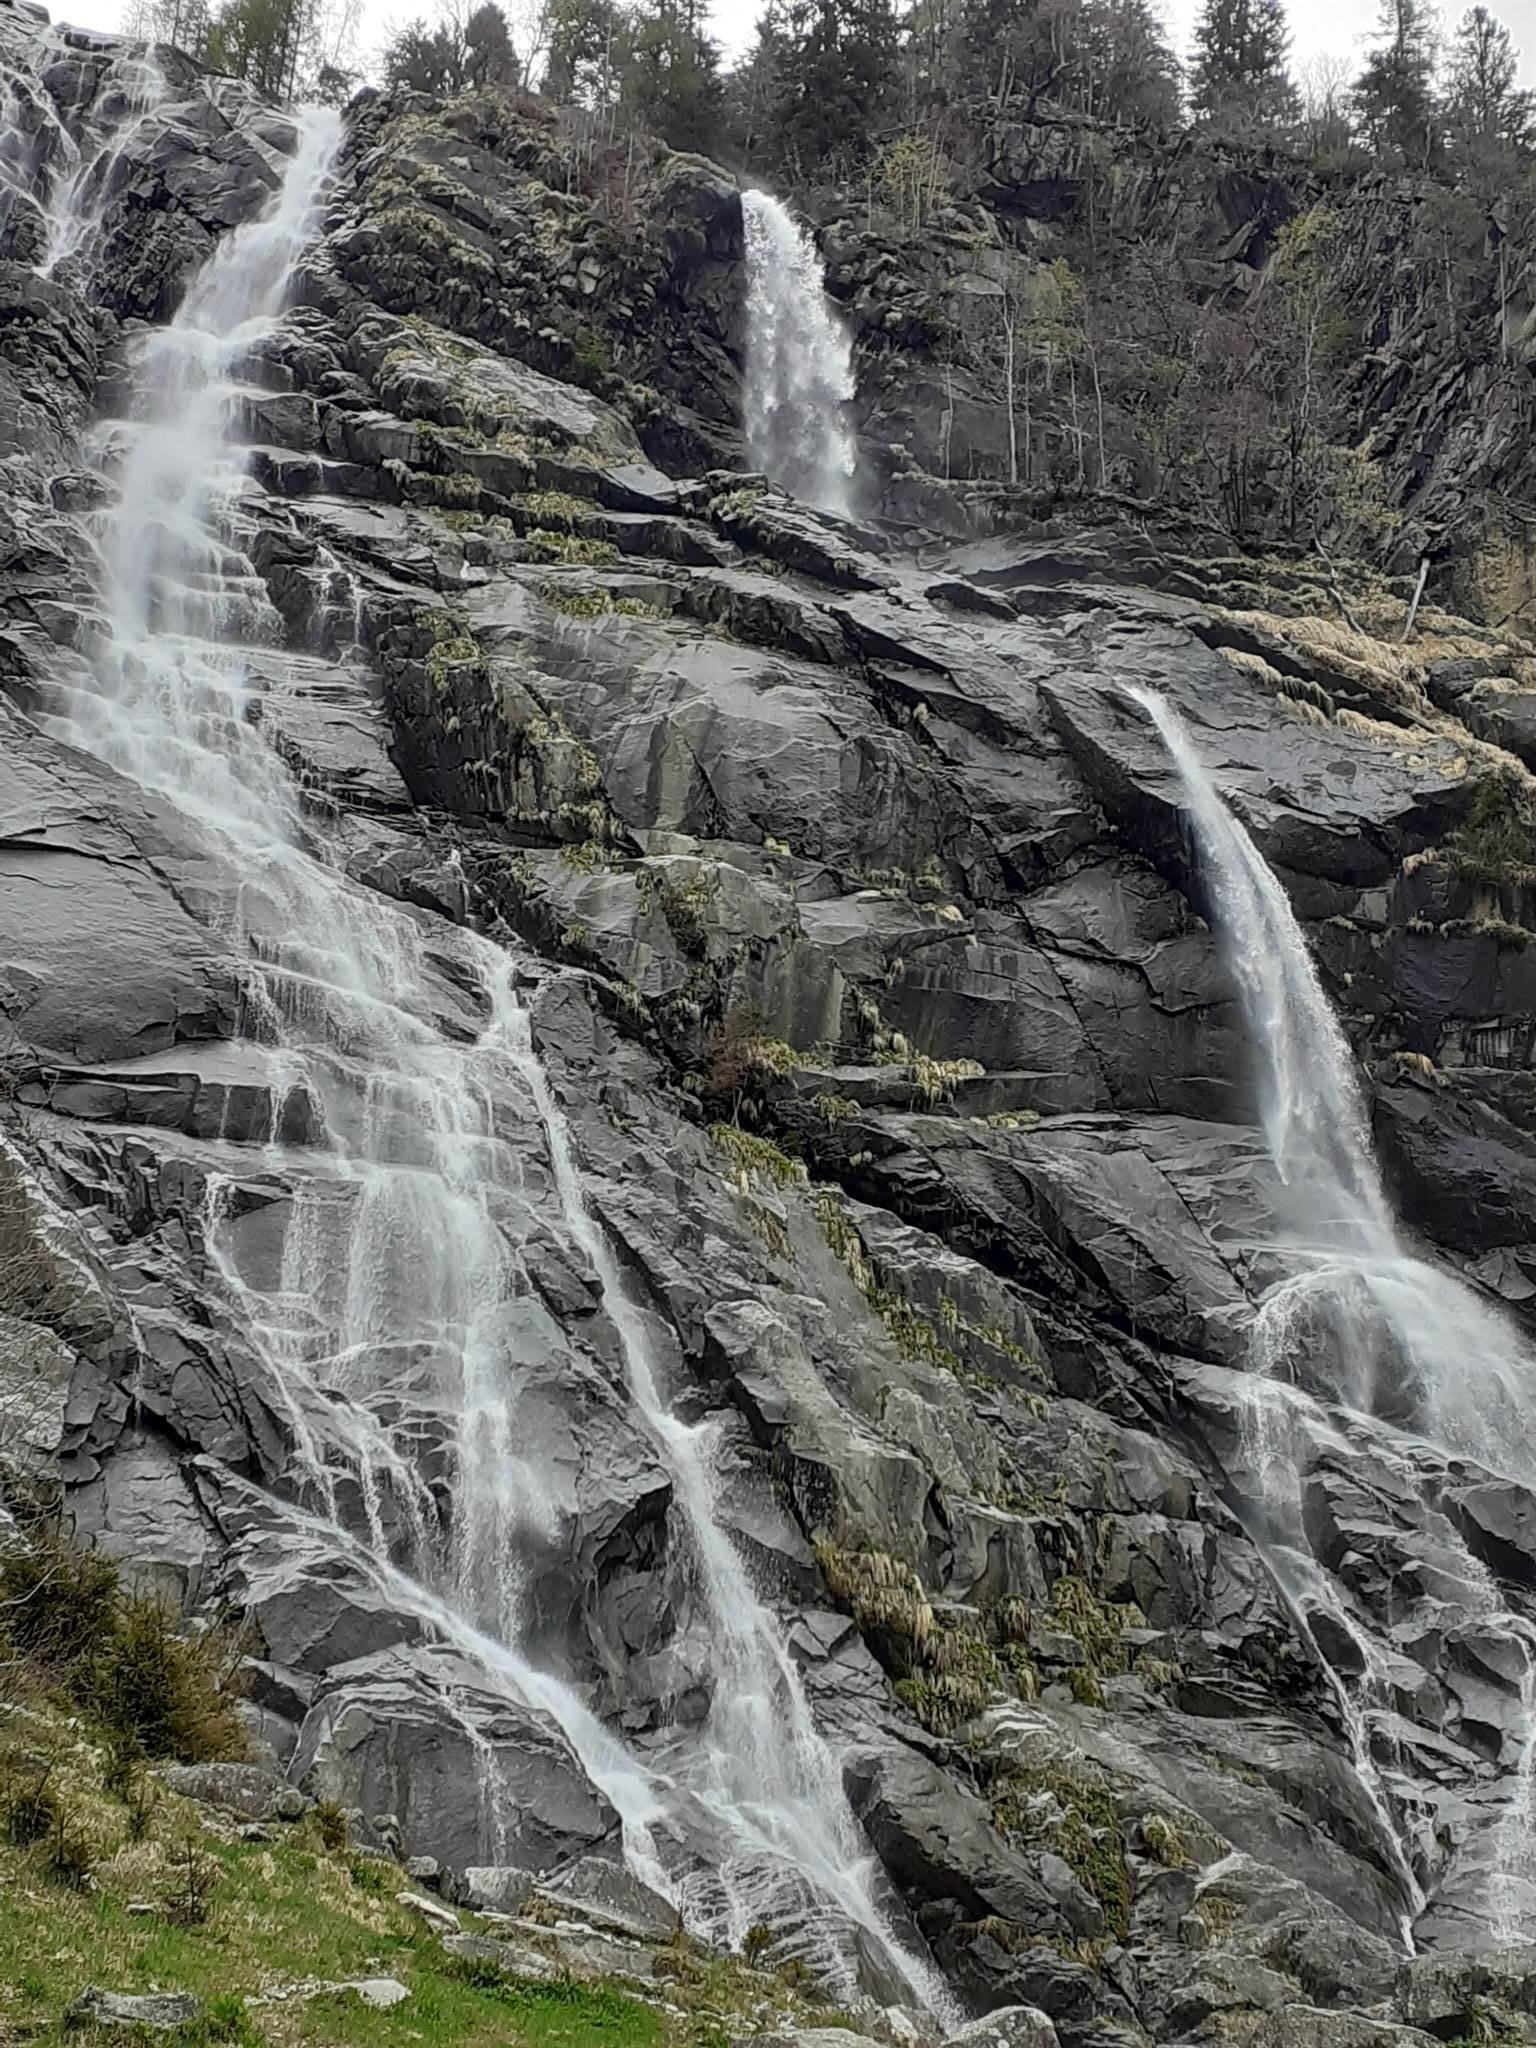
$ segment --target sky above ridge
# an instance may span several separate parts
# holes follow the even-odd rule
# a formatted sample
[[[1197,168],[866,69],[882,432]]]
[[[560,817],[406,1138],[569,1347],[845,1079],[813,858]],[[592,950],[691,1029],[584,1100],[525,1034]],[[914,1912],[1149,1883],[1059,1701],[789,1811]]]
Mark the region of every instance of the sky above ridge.
[[[1294,60],[1298,70],[1314,57],[1328,54],[1352,66],[1373,31],[1378,12],[1376,0],[1289,0]],[[402,22],[433,11],[432,0],[361,0],[363,46],[374,49]],[[1536,0],[1485,0],[1491,11],[1507,25],[1521,50],[1523,82],[1536,85]],[[715,33],[728,52],[735,54],[749,42],[762,0],[713,0],[711,11]],[[50,0],[54,18],[97,29],[114,29],[120,25],[126,0]],[[1160,0],[1172,35],[1179,49],[1185,49],[1201,0]],[[1440,10],[1448,33],[1465,9],[1466,0],[1441,0]],[[518,9],[514,0],[507,10],[514,22]]]

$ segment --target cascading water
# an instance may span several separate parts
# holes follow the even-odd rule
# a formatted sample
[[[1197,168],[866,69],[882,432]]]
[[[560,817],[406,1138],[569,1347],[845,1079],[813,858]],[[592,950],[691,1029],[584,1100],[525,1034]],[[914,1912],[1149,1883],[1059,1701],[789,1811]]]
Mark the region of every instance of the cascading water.
[[[0,236],[9,241],[13,231],[8,216],[19,208],[33,219],[29,233],[34,269],[48,277],[72,263],[89,264],[114,185],[114,174],[166,98],[167,83],[150,45],[127,46],[106,65],[96,90],[81,111],[67,115],[50,95],[37,62],[35,25],[28,24],[26,59],[8,49],[4,23],[0,18]],[[79,75],[80,59],[68,46],[69,30],[44,31],[61,77],[72,80]]]
[[[1536,1487],[1528,1417],[1533,1364],[1504,1320],[1467,1284],[1404,1248],[1380,1174],[1348,1042],[1325,996],[1289,897],[1216,787],[1186,726],[1166,701],[1150,691],[1127,692],[1150,716],[1176,768],[1225,952],[1232,967],[1259,1066],[1261,1115],[1282,1191],[1288,1235],[1275,1249],[1292,1270],[1261,1299],[1250,1345],[1255,1381],[1250,1411],[1253,1461],[1265,1488],[1259,1511],[1277,1579],[1296,1604],[1324,1605],[1361,1656],[1363,1683],[1335,1676],[1362,1783],[1381,1818],[1391,1811],[1372,1753],[1373,1710],[1380,1702],[1378,1650],[1328,1585],[1303,1533],[1301,1504],[1305,1451],[1284,1409],[1305,1395],[1281,1384],[1302,1360],[1315,1360],[1323,1397],[1359,1414],[1385,1416],[1446,1456],[1468,1458],[1527,1487]],[[1527,1663],[1522,1695],[1527,1731],[1496,1844],[1492,1907],[1495,1932],[1510,1940],[1536,1891],[1536,1723],[1536,1633],[1523,1617],[1503,1610],[1490,1574],[1446,1526],[1446,1538],[1460,1553],[1463,1612],[1520,1641]],[[1412,1867],[1413,1842],[1404,1838],[1388,1846],[1410,1910],[1423,1902]]]
[[[810,234],[768,193],[754,189],[742,193],[746,259],[747,319],[744,407],[748,459],[754,468],[816,508],[845,518],[851,515],[858,449],[847,411],[856,391],[850,338],[827,300],[822,263]]]
[[[141,337],[133,381],[145,416],[101,429],[99,457],[119,489],[98,533],[106,629],[93,654],[93,687],[76,692],[56,721],[69,738],[174,805],[240,878],[228,935],[245,969],[248,1069],[264,1076],[271,1104],[264,1170],[288,1201],[279,1254],[253,1252],[239,1230],[251,1148],[227,1144],[228,1168],[208,1176],[205,1237],[230,1304],[287,1426],[291,1459],[282,1497],[250,1488],[253,1525],[243,1569],[258,1602],[314,1576],[364,1587],[443,1648],[441,1696],[455,1714],[460,1677],[548,1718],[620,1817],[631,1867],[678,1898],[701,1932],[738,1939],[759,1921],[845,1995],[866,1968],[913,2005],[949,2009],[938,1975],[900,1940],[879,1897],[880,1871],[846,1803],[837,1756],[816,1726],[796,1667],[713,1509],[712,1430],[671,1415],[646,1325],[587,1206],[568,1125],[535,1049],[508,956],[482,937],[428,920],[351,881],[268,733],[274,697],[299,666],[248,553],[255,520],[243,463],[230,438],[251,346],[281,313],[300,253],[316,230],[339,134],[336,115],[304,116],[296,153],[271,213],[224,238],[170,327]],[[551,1358],[588,1372],[544,1304],[524,1258],[532,1208],[593,1275],[623,1369],[629,1413],[667,1471],[713,1654],[712,1703],[704,1727],[663,1742],[642,1762],[529,1649],[529,1570],[575,1504],[540,1445],[533,1381]],[[497,1854],[496,1754],[465,1718],[485,1762],[490,1854]],[[537,1168],[508,1140],[508,1117],[536,1135]],[[447,1514],[425,1472],[449,1472]]]

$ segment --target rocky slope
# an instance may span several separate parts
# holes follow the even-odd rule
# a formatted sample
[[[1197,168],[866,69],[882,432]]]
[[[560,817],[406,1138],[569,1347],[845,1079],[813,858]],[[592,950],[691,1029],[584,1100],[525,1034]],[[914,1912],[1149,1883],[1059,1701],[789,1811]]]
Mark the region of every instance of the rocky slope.
[[[1471,1546],[1517,1613],[1536,1611],[1536,1503],[1519,1487],[1369,1419],[1316,1416],[1307,1530],[1393,1657],[1375,1748],[1389,1814],[1360,1780],[1338,1691],[1243,1518],[1254,1487],[1239,1389],[1277,1201],[1232,986],[1210,929],[1168,762],[1125,684],[1165,689],[1290,890],[1369,1071],[1378,1138],[1406,1216],[1440,1254],[1526,1318],[1536,1281],[1529,790],[1536,670],[1511,644],[1430,612],[1405,647],[1321,622],[1330,600],[1294,570],[1159,556],[1125,537],[950,539],[836,525],[723,468],[736,454],[738,212],[728,180],[691,159],[658,160],[621,226],[567,192],[558,136],[526,110],[372,100],[356,112],[294,309],[253,351],[238,427],[250,451],[250,554],[288,635],[263,653],[261,720],[354,880],[411,909],[446,1032],[482,1029],[453,929],[467,921],[510,948],[595,1213],[644,1312],[679,1412],[718,1431],[718,1514],[770,1599],[904,1920],[968,2005],[1041,2007],[1069,2045],[1140,2039],[1383,2044],[1531,2029],[1536,1959],[1491,1932],[1534,1901],[1505,1844],[1529,1731],[1515,1646],[1443,1597],[1449,1545]],[[163,317],[197,258],[274,190],[292,126],[230,88],[174,67],[170,95],[118,153],[86,248],[41,276],[36,210],[10,200],[1,277],[0,986],[17,1107],[6,1136],[12,1238],[5,1355],[33,1376],[33,1435],[53,1438],[77,1529],[194,1608],[235,1600],[260,1632],[249,1719],[271,1761],[409,1854],[544,1873],[616,1848],[618,1822],[546,1715],[442,1657],[382,1577],[305,1569],[272,1509],[302,1483],[291,1423],[248,1325],[250,1288],[272,1287],[293,1192],[314,1169],[300,1105],[274,1130],[275,1079],[248,1029],[229,848],[57,735],[102,627],[91,572],[91,419],[114,408],[130,322]],[[707,1711],[716,1667],[669,1480],[630,1403],[589,1262],[552,1222],[547,1125],[511,1090],[494,1107],[521,1184],[508,1192],[541,1335],[535,1405],[563,1506],[529,1568],[538,1650],[643,1757],[676,1759]],[[104,39],[44,40],[28,12],[0,0],[4,52],[77,130],[94,119],[123,53]],[[211,1253],[212,1187],[233,1188],[237,1272]],[[1395,633],[1403,607],[1389,589],[1358,598],[1360,617]],[[487,1756],[509,1795],[494,1817],[482,1797]]]

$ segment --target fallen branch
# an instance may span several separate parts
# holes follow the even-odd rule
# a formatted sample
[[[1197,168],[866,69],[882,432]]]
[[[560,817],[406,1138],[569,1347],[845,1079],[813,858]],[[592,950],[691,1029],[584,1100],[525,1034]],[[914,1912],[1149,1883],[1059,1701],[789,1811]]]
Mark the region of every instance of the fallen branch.
[[[1411,636],[1426,584],[1430,566],[1429,557],[1426,555],[1421,558],[1416,588],[1400,638],[1400,644],[1406,643]]]

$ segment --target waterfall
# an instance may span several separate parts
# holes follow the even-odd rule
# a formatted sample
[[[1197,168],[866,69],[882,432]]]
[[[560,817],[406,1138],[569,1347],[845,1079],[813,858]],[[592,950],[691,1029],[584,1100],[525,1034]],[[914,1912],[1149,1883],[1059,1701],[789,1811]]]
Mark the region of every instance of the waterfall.
[[[851,515],[858,446],[846,411],[856,392],[850,337],[828,302],[822,265],[812,237],[777,200],[755,188],[742,193],[747,283],[744,408],[748,460],[771,480],[818,509],[844,518]]]
[[[1302,1533],[1303,1438],[1283,1409],[1297,1365],[1323,1375],[1322,1397],[1412,1431],[1448,1458],[1463,1457],[1536,1490],[1529,1417],[1534,1364],[1505,1320],[1471,1286],[1404,1247],[1377,1164],[1352,1052],[1326,997],[1287,894],[1219,792],[1185,724],[1166,701],[1148,690],[1127,692],[1149,714],[1177,771],[1221,942],[1235,979],[1258,1067],[1261,1117],[1282,1190],[1289,1237],[1275,1248],[1293,1269],[1261,1299],[1251,1339],[1253,1445],[1266,1496],[1259,1504],[1278,1582],[1301,1576],[1360,1651],[1366,1675],[1344,1712],[1358,1771],[1378,1815],[1390,1811],[1371,1750],[1372,1707],[1382,1700],[1376,1650],[1333,1593],[1315,1593],[1324,1576]],[[1536,1632],[1522,1616],[1504,1611],[1487,1568],[1453,1537],[1459,1550],[1465,1612],[1520,1640],[1527,1663],[1522,1698],[1527,1730],[1496,1844],[1492,1907],[1496,1934],[1510,1940],[1536,1894]],[[1392,1843],[1388,1850],[1411,1907],[1421,1902],[1408,1844]],[[1275,1559],[1276,1548],[1291,1550],[1291,1571]]]
[[[758,1921],[845,1997],[869,1975],[913,2005],[950,2010],[938,1973],[899,1938],[880,1896],[884,1878],[844,1796],[839,1758],[816,1724],[796,1666],[714,1510],[713,1426],[680,1422],[669,1410],[647,1324],[587,1203],[574,1144],[501,948],[372,892],[346,875],[344,838],[307,812],[295,774],[268,740],[267,698],[302,668],[251,560],[255,501],[233,433],[251,347],[282,313],[302,251],[318,229],[340,134],[337,115],[313,109],[301,118],[297,150],[268,215],[224,237],[170,326],[136,336],[132,379],[139,415],[101,427],[96,454],[117,491],[97,530],[105,634],[92,652],[92,682],[63,703],[55,727],[176,809],[239,882],[225,933],[245,972],[246,1055],[271,1099],[265,1154],[232,1145],[208,1179],[203,1233],[217,1277],[288,1434],[289,1464],[281,1494],[246,1485],[252,1528],[243,1563],[255,1601],[320,1577],[369,1590],[498,1696],[548,1718],[620,1818],[630,1867],[678,1900],[700,1932],[737,1941]],[[549,1233],[593,1276],[625,1378],[617,1397],[671,1479],[675,1538],[692,1557],[714,1692],[703,1728],[675,1730],[641,1760],[531,1646],[530,1578],[576,1503],[547,1438],[539,1375],[596,1376],[546,1306],[529,1266],[534,1236]],[[253,1259],[237,1228],[253,1167],[288,1196],[278,1252]],[[464,1720],[485,1772],[483,1803],[496,1856],[496,1747]],[[445,1511],[427,1473],[447,1473]]]
[[[89,267],[118,170],[146,125],[156,117],[167,96],[167,83],[150,45],[126,45],[114,56],[88,105],[69,119],[50,96],[35,44],[41,34],[62,78],[75,78],[80,58],[69,47],[67,30],[41,30],[24,22],[25,44],[14,36],[15,23],[0,13],[0,237],[12,241],[14,215],[31,216],[34,268],[49,277],[70,264]]]

